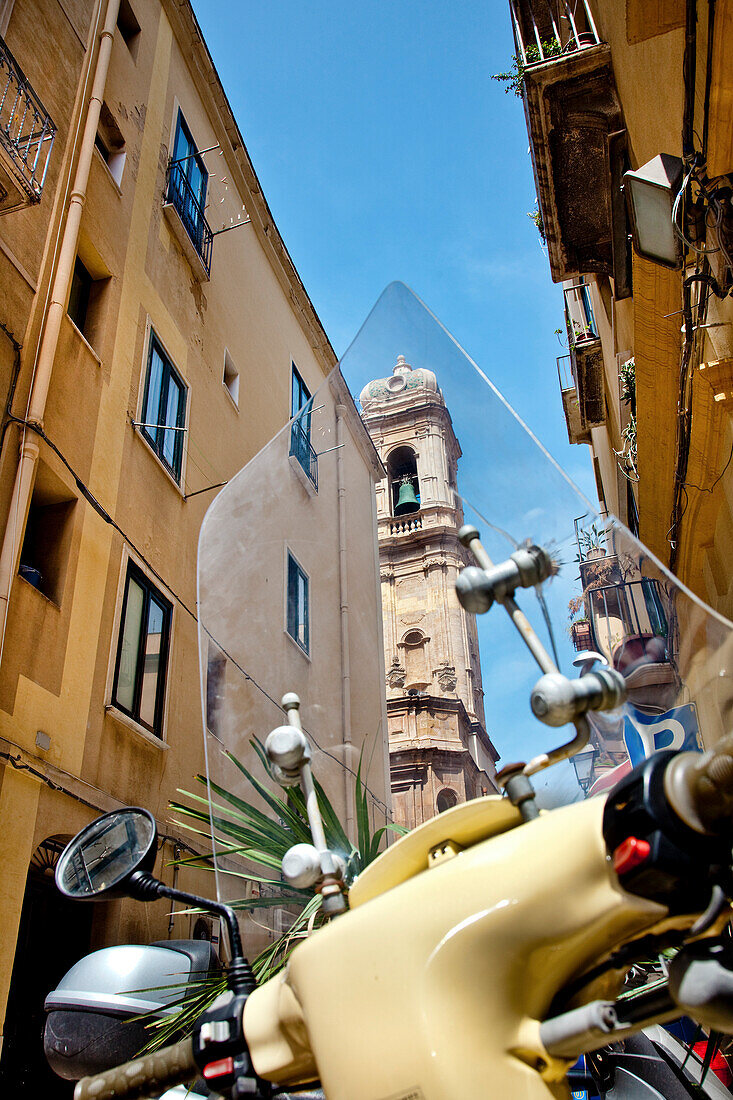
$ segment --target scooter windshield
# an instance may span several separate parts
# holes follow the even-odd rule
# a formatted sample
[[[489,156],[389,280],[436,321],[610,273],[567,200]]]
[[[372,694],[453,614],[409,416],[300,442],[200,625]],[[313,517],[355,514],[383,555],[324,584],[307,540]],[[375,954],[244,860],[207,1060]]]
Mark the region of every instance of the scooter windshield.
[[[731,725],[731,626],[678,583],[615,518],[598,514],[499,393],[488,377],[408,288],[396,282],[387,288],[338,366],[309,398],[304,386],[299,414],[220,492],[206,515],[199,540],[198,602],[202,697],[219,897],[260,900],[279,883],[279,860],[255,885],[242,879],[254,847],[251,814],[237,809],[236,799],[257,801],[255,787],[276,792],[259,747],[271,729],[286,722],[280,698],[295,691],[313,753],[312,768],[340,822],[344,842],[364,847],[366,834],[394,819],[410,827],[417,820],[467,799],[497,792],[496,771],[509,762],[527,761],[573,738],[574,728],[543,725],[530,710],[530,694],[542,673],[500,603],[479,617],[462,611],[454,589],[457,574],[474,560],[456,536],[463,523],[475,524],[488,555],[497,565],[528,544],[545,548],[553,560],[553,575],[539,585],[515,590],[518,602],[559,671],[575,679],[591,656],[623,673],[629,698],[617,709],[590,714],[591,739],[581,754],[534,775],[540,805],[552,807],[606,790],[638,761],[660,748],[710,748]],[[260,804],[265,833],[290,824],[280,803]],[[220,827],[223,813],[241,820],[241,833]]]

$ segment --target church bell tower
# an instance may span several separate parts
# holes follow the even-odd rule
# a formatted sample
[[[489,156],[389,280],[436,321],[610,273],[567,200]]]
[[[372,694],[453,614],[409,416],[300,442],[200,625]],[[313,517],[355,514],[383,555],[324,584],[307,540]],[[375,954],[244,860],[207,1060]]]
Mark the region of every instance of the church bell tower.
[[[396,822],[411,828],[462,801],[497,791],[494,768],[498,755],[486,730],[477,631],[474,617],[463,612],[453,588],[457,574],[470,561],[456,535],[464,519],[456,488],[460,446],[434,372],[409,365],[400,355],[390,377],[369,382],[360,395],[363,418],[388,475],[377,487],[377,502],[392,796]]]

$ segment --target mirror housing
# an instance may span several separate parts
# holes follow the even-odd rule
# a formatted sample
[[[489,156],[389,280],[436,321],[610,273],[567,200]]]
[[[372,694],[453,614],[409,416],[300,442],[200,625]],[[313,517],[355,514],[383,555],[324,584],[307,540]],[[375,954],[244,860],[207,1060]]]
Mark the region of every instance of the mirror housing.
[[[55,874],[56,886],[63,895],[73,900],[88,901],[124,896],[137,896],[135,885],[129,881],[136,872],[151,872],[157,853],[157,831],[154,818],[147,810],[137,807],[130,807],[102,815],[84,828],[68,844],[59,858]]]

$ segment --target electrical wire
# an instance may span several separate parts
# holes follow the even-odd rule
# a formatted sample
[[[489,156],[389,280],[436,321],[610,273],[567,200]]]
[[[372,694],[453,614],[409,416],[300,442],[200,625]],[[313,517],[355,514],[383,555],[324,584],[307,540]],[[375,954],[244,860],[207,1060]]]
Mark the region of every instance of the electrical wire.
[[[683,227],[678,215],[684,203],[684,197],[691,179],[695,176],[695,181],[705,195],[705,191],[696,176],[697,164],[693,163],[687,174],[674,202],[672,210],[672,224],[674,232],[685,245],[696,254],[704,256],[714,254],[721,251],[720,242],[716,248],[705,247],[701,248],[692,243],[685,235]],[[722,208],[717,217],[717,224],[713,227],[706,227],[714,230],[717,238],[719,229],[722,222]],[[684,221],[684,209],[682,215]]]
[[[728,458],[721,472],[708,488],[689,482],[685,482],[685,488],[693,488],[702,492],[712,493],[713,489],[715,488],[722,478],[733,460],[733,444],[732,442]]]
[[[62,462],[75,481],[77,487],[84,498],[103,520],[120,534],[125,542],[133,549],[149,570],[197,624],[199,623],[198,615],[168,583],[137,546],[94,496],[59,449],[39,426],[31,424],[26,426],[42,438]],[[222,647],[202,624],[202,629],[213,642],[241,673],[249,681],[275,706],[277,710],[282,711],[280,704]],[[356,772],[337,757],[321,746],[311,730],[305,730],[320,752],[334,761],[340,767],[356,778]],[[386,804],[381,801],[362,778],[361,781],[375,804],[382,808],[390,817],[392,816]],[[19,421],[14,416],[12,420]]]

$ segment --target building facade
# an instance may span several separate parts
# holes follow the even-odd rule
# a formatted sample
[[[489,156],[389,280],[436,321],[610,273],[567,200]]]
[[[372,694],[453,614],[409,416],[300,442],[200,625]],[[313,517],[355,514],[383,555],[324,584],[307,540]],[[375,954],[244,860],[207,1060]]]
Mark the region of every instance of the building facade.
[[[4,404],[0,460],[0,837],[2,944],[0,948],[0,1018],[5,1019],[0,1079],[6,1092],[41,1054],[24,1046],[24,1036],[40,1034],[42,998],[71,963],[95,946],[191,935],[196,919],[173,916],[168,907],[123,901],[66,909],[52,886],[51,871],[64,843],[97,814],[132,802],[154,812],[161,836],[160,875],[203,892],[214,888],[207,873],[169,867],[172,857],[198,845],[168,820],[168,800],[204,768],[197,646],[196,546],[203,515],[218,490],[309,400],[336,362],[333,351],[275,225],[188,0],[1,0],[0,51],[5,88],[0,113],[0,376]],[[357,457],[344,474],[354,507],[363,513],[365,558],[354,565],[373,579],[361,589],[359,610],[378,656],[381,637],[372,489],[382,470],[352,403],[344,395],[341,426]],[[349,702],[354,731],[374,729],[384,712],[381,660],[374,659]],[[304,658],[325,669],[322,689],[343,696],[349,634],[336,631]],[[386,755],[375,751],[367,781],[380,810],[389,800]],[[290,446],[306,480],[315,478],[311,441],[301,437]],[[279,650],[290,643],[282,596],[282,631],[269,633],[267,644]],[[330,793],[338,811],[348,818],[348,788],[342,783]],[[195,934],[216,935],[215,926],[203,919]],[[278,582],[284,593],[288,584],[284,558]]]
[[[434,372],[415,364],[414,368],[400,356],[390,376],[370,382],[361,393],[362,416],[388,475],[376,486],[385,651],[391,782],[395,821],[411,828],[456,804],[497,790],[494,765],[499,756],[486,729],[476,619],[462,611],[453,588],[457,574],[469,561],[456,535],[464,519],[456,487],[461,449]]]
[[[733,391],[733,217],[729,200],[733,169],[731,114],[733,3],[675,0],[660,5],[643,0],[586,0],[574,5],[561,0],[509,0],[515,44],[515,90],[523,101],[538,199],[538,224],[547,252],[552,280],[563,285],[568,354],[557,359],[558,374],[570,442],[590,446],[601,511],[616,514],[691,590],[729,619],[733,616],[733,468],[731,464]],[[596,582],[585,587],[583,608],[574,607],[572,631],[578,648],[599,648],[609,617],[620,616],[631,633],[637,608],[619,586],[605,585],[603,607]],[[609,576],[613,571],[613,550],[601,536],[577,547],[582,571],[591,558],[607,555]],[[645,601],[641,619],[655,618],[654,598]],[[612,763],[617,744],[598,747]]]
[[[622,6],[606,0],[585,0],[579,5],[512,0],[510,7],[520,80],[516,91],[523,97],[539,206],[539,220],[553,281],[563,284],[568,353],[557,362],[570,442],[590,445],[601,507],[619,517],[702,598],[731,617],[730,571],[724,568],[731,524],[727,485],[731,436],[727,371],[732,348],[730,217],[726,202],[733,162],[729,106],[733,72],[726,44],[733,16],[730,4],[678,0],[662,5],[633,0]],[[648,217],[636,197],[646,181],[665,204],[663,242],[648,244]],[[655,94],[662,81],[666,90],[662,100]]]

